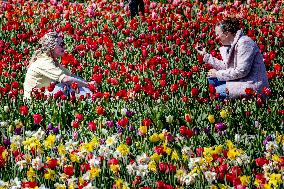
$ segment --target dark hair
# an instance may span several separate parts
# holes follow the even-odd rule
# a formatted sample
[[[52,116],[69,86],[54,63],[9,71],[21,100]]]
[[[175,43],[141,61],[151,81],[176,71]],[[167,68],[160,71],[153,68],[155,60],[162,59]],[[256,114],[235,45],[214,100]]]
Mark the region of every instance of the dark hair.
[[[216,26],[219,26],[222,30],[224,32],[230,32],[234,34],[238,32],[237,31],[241,29],[240,23],[239,19],[231,17],[229,17],[224,19],[218,23],[217,24]]]

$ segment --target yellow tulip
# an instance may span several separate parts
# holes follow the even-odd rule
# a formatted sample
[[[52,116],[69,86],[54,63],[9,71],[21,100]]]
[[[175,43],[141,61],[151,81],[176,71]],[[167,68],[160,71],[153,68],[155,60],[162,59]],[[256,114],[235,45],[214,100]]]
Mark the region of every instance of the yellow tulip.
[[[214,115],[210,115],[212,114],[208,115],[208,119],[210,123],[214,123],[215,121]]]

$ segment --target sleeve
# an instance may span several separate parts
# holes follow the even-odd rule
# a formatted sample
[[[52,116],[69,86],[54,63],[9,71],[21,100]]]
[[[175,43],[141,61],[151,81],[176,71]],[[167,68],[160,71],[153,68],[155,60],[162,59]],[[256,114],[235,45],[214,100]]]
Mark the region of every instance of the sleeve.
[[[41,66],[37,68],[37,71],[44,76],[52,80],[56,81],[61,82],[61,81],[65,75],[67,75],[61,67],[56,65],[54,61],[53,60],[45,59],[40,64]]]
[[[71,76],[72,75],[70,71],[61,65],[58,66],[64,71],[65,75]]]
[[[226,69],[226,65],[225,61],[220,60],[212,56],[211,54],[207,53],[206,53],[203,58],[203,61],[211,65],[214,69],[219,70]]]
[[[221,81],[227,81],[239,79],[245,77],[250,72],[252,64],[254,60],[255,52],[255,46],[253,41],[244,41],[239,44],[238,43],[237,54],[236,52],[237,60],[237,64],[235,68],[231,68],[223,70],[220,70],[216,72],[216,77]]]

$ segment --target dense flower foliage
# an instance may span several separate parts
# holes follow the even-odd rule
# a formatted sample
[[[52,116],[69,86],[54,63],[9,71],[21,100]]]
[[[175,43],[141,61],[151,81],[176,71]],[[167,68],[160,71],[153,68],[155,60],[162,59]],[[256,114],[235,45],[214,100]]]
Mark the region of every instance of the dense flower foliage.
[[[234,188],[238,189],[253,188],[283,188],[284,148],[283,52],[284,16],[283,2],[274,0],[262,1],[254,0],[227,2],[217,0],[204,2],[187,0],[168,0],[166,4],[145,0],[145,14],[131,20],[127,5],[117,0],[97,0],[84,3],[51,0],[41,2],[20,0],[0,1],[0,132],[0,188],[54,188],[58,189],[71,188],[119,188],[161,189],[182,188]],[[224,17],[232,14],[241,18],[245,33],[257,42],[263,55],[271,88],[264,88],[262,92],[267,98],[259,98],[252,89],[246,89],[247,97],[243,99],[219,101],[215,88],[207,82],[206,73],[210,66],[202,62],[202,56],[197,55],[194,49],[196,43],[202,44],[216,58],[221,58],[218,48],[221,42],[215,40],[214,24]],[[90,86],[93,93],[89,98],[77,97],[73,94],[56,93],[51,99],[44,95],[45,90],[53,91],[55,83],[51,83],[46,89],[33,89],[33,101],[23,101],[23,83],[28,64],[32,54],[38,46],[38,39],[51,29],[63,33],[67,51],[61,59],[61,64],[77,75],[97,82],[100,87]],[[77,84],[73,83],[72,88],[77,89]]]

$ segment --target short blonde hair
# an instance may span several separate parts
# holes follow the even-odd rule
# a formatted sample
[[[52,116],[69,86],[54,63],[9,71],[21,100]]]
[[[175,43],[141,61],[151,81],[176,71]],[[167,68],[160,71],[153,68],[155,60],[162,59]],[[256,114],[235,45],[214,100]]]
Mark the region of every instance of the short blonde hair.
[[[40,46],[41,44],[41,50],[44,51],[49,51],[55,47],[58,43],[59,34],[56,32],[50,32],[46,33],[39,41]]]

